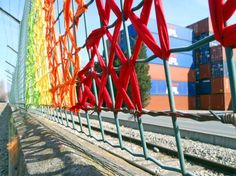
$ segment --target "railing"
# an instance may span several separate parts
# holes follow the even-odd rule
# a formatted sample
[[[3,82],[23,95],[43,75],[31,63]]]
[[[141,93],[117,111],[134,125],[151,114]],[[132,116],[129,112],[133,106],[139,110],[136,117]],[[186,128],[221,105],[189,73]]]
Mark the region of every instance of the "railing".
[[[180,112],[176,110],[176,106],[172,89],[171,75],[168,62],[167,60],[163,60],[170,107],[170,111],[150,111],[143,109],[142,111],[135,109],[131,110],[129,109],[115,108],[115,97],[112,79],[110,73],[108,76],[109,91],[112,103],[112,108],[103,107],[99,107],[99,97],[96,82],[93,78],[92,81],[92,86],[95,98],[95,107],[88,107],[85,111],[89,135],[91,137],[95,138],[91,127],[90,118],[88,111],[92,110],[96,113],[98,117],[101,135],[102,139],[97,139],[126,151],[135,156],[142,157],[155,163],[162,168],[165,169],[182,173],[182,175],[194,175],[185,169],[185,163],[183,151],[181,144],[181,137],[177,119],[177,117],[183,117],[201,121],[215,120],[236,125],[236,120],[235,116],[236,110],[236,77],[235,66],[233,62],[232,48],[226,48],[227,62],[231,89],[233,109],[233,113],[225,115],[220,114],[218,115],[212,112],[213,116],[203,117],[203,116]],[[52,54],[52,59],[46,59],[46,57],[41,57],[39,61],[35,60],[38,64],[37,70],[35,70],[36,80],[27,80],[27,69],[33,69],[30,67],[26,68],[27,56],[27,46],[27,41],[30,34],[26,33],[34,27],[28,25],[29,18],[37,18],[36,14],[38,9],[36,9],[35,2],[39,3],[39,7],[44,6],[37,1],[26,0],[23,18],[21,23],[21,27],[18,58],[16,68],[13,76],[13,80],[10,97],[10,102],[13,104],[17,104],[22,107],[31,108],[41,108],[42,112],[49,114],[52,118],[52,120],[59,122],[63,125],[69,126],[68,115],[70,115],[72,120],[73,128],[75,128],[75,119],[71,112],[68,114],[65,107],[52,105],[50,101],[41,99],[34,103],[35,96],[40,89],[39,86],[36,91],[35,85],[42,85],[46,82],[49,81],[48,85],[56,83],[56,86],[60,88],[58,82],[62,82],[61,86],[67,81],[71,81],[71,80],[58,75],[58,80],[50,74],[53,70],[42,69],[45,63],[53,65],[56,59],[61,60],[61,62],[56,63],[58,69],[55,75],[59,73],[65,74],[66,70],[62,70],[65,68],[69,68],[70,72],[68,76],[72,77],[77,68],[73,62],[76,62],[76,55],[78,58],[78,50],[85,49],[86,43],[79,48],[77,42],[78,36],[76,26],[77,20],[83,18],[83,24],[86,38],[85,42],[89,36],[87,26],[86,13],[82,13],[76,17],[76,7],[74,0],[69,4],[72,15],[71,23],[68,29],[63,28],[61,23],[66,21],[60,18],[66,15],[62,5],[62,1],[56,0],[54,2],[54,10],[56,15],[54,21],[58,30],[56,37],[68,35],[64,30],[69,30],[70,34],[74,36],[74,41],[66,37],[65,43],[61,43],[56,50],[62,51],[66,50],[75,52],[70,55],[64,56],[73,58],[68,60],[69,66],[65,67],[66,62],[63,62],[63,58],[58,59],[59,56],[56,57],[56,52],[53,47],[47,52]],[[174,131],[180,166],[176,167],[163,164],[158,160],[149,155],[144,134],[142,118],[138,118],[139,114],[148,114],[154,116],[171,116],[173,128]],[[139,129],[143,153],[136,153],[125,146],[123,142],[119,121],[119,112],[131,113],[136,119]],[[107,140],[104,132],[101,111],[111,111],[113,112],[119,143],[118,145],[114,145]],[[188,51],[196,49],[214,40],[214,36],[209,36],[189,46],[178,48],[171,48],[169,52],[174,53]],[[122,16],[122,23],[125,35],[125,40],[128,52],[128,58],[131,58],[131,52],[129,36],[123,10],[123,1],[120,0]],[[109,65],[109,57],[104,36],[102,38],[102,47],[104,51],[104,60],[107,70]],[[147,63],[156,58],[156,54],[146,59],[140,59],[135,63]],[[63,97],[55,96],[55,101],[61,98],[67,108],[69,103],[66,100],[67,94]],[[105,27],[111,29],[116,26],[117,20],[110,25],[106,26],[100,21],[100,27]],[[136,7],[132,8],[132,12],[142,8],[144,2],[142,0]],[[83,132],[80,113],[78,111],[78,124],[79,122],[81,132]],[[51,40],[51,45],[54,45],[52,31],[49,31],[48,36]],[[44,84],[42,92],[43,91],[45,96],[50,92]],[[93,0],[84,5],[89,10],[91,5],[95,3]],[[66,124],[58,117],[62,117],[62,113],[64,113],[66,120]],[[88,57],[91,61],[92,57],[91,51],[87,49]],[[85,92],[85,88],[82,84],[82,91]],[[42,42],[40,46],[46,45],[47,44]],[[75,82],[74,88],[74,90],[78,82]],[[47,26],[49,30],[53,26]],[[30,24],[34,25],[34,21]],[[47,25],[55,25],[49,23]],[[67,43],[67,47],[63,44]],[[92,67],[89,71],[93,71]],[[43,75],[44,77],[42,82]]]

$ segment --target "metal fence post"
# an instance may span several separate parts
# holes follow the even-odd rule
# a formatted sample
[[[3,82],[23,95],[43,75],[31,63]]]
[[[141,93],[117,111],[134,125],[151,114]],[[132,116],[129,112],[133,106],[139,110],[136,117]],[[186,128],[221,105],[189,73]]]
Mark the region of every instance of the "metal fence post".
[[[50,109],[48,105],[47,110],[47,112],[49,120],[51,120]]]
[[[131,51],[130,40],[127,26],[126,25],[125,18],[123,10],[123,0],[120,0],[120,6],[122,14],[122,20],[125,36],[125,40],[127,48],[128,56],[128,60],[130,59],[132,55]],[[134,115],[134,118],[138,118],[138,125],[141,139],[141,143],[142,145],[145,158],[146,160],[148,157],[148,150],[146,145],[146,141],[145,139],[143,127],[142,123],[142,119],[138,117],[136,116],[138,115]]]
[[[64,112],[66,119],[66,126],[69,127],[69,123],[67,113],[65,109]]]
[[[57,108],[55,108],[54,111],[57,122],[58,124],[59,122],[59,118],[57,112]]]
[[[182,175],[184,175],[186,174],[186,170],[185,165],[184,156],[181,144],[181,139],[179,127],[178,125],[176,116],[172,116],[172,122],[174,130],[176,143],[177,147],[179,160],[182,173]],[[164,65],[164,66],[166,78],[167,87],[168,91],[168,95],[169,99],[170,107],[171,112],[175,112],[176,111],[175,106],[174,96],[173,94],[172,87],[172,83],[170,75],[169,65],[168,61],[164,60],[163,59]]]
[[[228,47],[225,48],[226,54],[226,58],[228,70],[229,75],[230,85],[232,101],[232,109],[235,114],[236,112],[236,73],[235,62],[233,57],[233,52],[232,48]]]
[[[80,127],[81,132],[83,132],[82,123],[81,116],[79,112],[78,113],[78,120]]]
[[[62,109],[60,107],[59,111],[60,109],[61,122],[62,125],[64,125],[64,122],[62,114]]]
[[[73,129],[77,129],[75,127],[75,123],[73,114],[74,113],[70,112],[72,123],[72,124]]]
[[[111,96],[112,102],[112,106],[114,109],[115,105],[115,101],[114,90],[112,81],[110,73],[108,76],[108,80],[109,90]],[[113,111],[113,113],[115,121],[117,132],[117,133],[119,140],[120,147],[123,148],[122,136],[120,134],[119,123],[118,119],[118,115],[117,113]],[[102,37],[102,42],[105,56],[104,57],[105,63],[107,68],[108,66],[108,54],[107,47],[104,37]],[[103,26],[102,23],[101,21],[101,26]]]
[[[143,150],[144,155],[145,159],[148,159],[148,151],[145,138],[144,133],[144,131],[142,121],[142,117],[137,117],[138,121],[138,125],[141,139]]]
[[[90,120],[88,112],[86,111],[85,115],[86,115],[87,124],[88,126],[89,136],[92,136],[92,133]]]
[[[56,119],[53,108],[51,108],[52,115],[53,117],[53,119],[56,123]]]
[[[120,129],[120,125],[118,117],[118,113],[116,111],[114,114],[116,128],[117,130],[118,139],[119,139],[120,148],[123,149],[123,141]]]
[[[105,136],[103,127],[102,122],[102,118],[101,113],[99,110],[98,115],[99,124],[101,132],[102,140],[105,141]]]
[[[90,122],[90,118],[88,112],[89,111],[85,111],[86,118],[89,132],[89,136],[92,136],[92,134]],[[87,27],[86,15],[84,12],[83,16],[84,24],[85,32],[86,40],[88,36]],[[92,83],[94,91],[96,91],[97,93],[96,85],[93,79]],[[89,51],[87,50],[88,56],[90,60],[91,58]],[[97,97],[95,94],[95,98],[97,102]]]

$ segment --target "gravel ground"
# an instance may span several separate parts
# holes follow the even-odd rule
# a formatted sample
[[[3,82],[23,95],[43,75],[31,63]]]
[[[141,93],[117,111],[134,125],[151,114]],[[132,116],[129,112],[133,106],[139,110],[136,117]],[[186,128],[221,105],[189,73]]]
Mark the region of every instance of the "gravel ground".
[[[6,146],[8,142],[8,117],[3,117],[5,116],[0,115],[0,175],[3,176],[7,176],[8,174],[8,153],[6,147]],[[0,104],[0,106],[2,106],[4,105],[2,104]],[[0,107],[1,111],[3,108],[3,106],[2,108]],[[4,106],[5,108],[5,105]]]
[[[187,139],[182,139],[182,143],[183,147],[185,153],[187,153],[198,156],[199,157],[222,163],[229,166],[236,167],[236,150],[214,145],[204,143]],[[149,132],[145,132],[145,136],[147,141],[148,142],[165,147],[167,147],[173,150],[176,150],[175,138],[171,136],[165,135]],[[122,134],[135,138],[140,139],[138,130],[132,129],[125,127],[121,127]],[[108,130],[116,132],[116,130],[115,125],[105,122],[103,122],[103,127]],[[98,128],[99,123],[95,120],[91,120],[92,125],[97,126]],[[86,121],[83,118],[84,122]]]

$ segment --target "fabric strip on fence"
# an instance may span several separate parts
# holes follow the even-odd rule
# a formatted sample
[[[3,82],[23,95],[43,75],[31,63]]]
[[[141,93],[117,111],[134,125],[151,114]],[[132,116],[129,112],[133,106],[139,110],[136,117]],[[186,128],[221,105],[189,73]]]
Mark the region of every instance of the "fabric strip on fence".
[[[235,48],[236,46],[236,23],[232,24],[233,25],[225,26],[225,25],[228,19],[233,15],[236,10],[236,0],[227,0],[225,3],[224,0],[209,0],[209,2],[210,14],[214,31],[216,40],[218,40],[222,45],[226,47],[230,47]]]

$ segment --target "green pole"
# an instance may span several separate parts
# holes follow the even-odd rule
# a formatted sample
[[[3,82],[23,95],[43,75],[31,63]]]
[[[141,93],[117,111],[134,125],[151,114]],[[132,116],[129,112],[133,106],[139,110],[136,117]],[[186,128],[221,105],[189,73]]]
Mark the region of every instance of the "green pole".
[[[225,47],[226,57],[227,64],[229,76],[230,84],[231,93],[232,101],[232,109],[235,114],[236,112],[236,73],[235,62],[233,56],[233,49],[230,47]],[[228,24],[228,22],[226,22],[225,25],[226,27]]]
[[[233,56],[233,49],[230,47],[225,47],[226,57],[227,64],[229,76],[230,84],[231,93],[232,101],[232,109],[235,114],[236,112],[236,73],[235,62]],[[227,23],[224,25],[227,26]]]
[[[50,112],[51,120],[54,121],[54,117],[53,116],[51,107],[49,108]]]
[[[233,52],[232,48],[228,47],[225,48],[226,53],[226,57],[228,70],[229,75],[230,85],[232,101],[232,109],[235,114],[236,112],[236,75],[235,62],[233,56]]]
[[[54,118],[55,123],[57,121],[54,109],[52,109],[52,113]]]
[[[82,123],[81,116],[79,112],[78,113],[78,119],[80,127],[81,132],[83,132]]]
[[[121,133],[119,121],[118,117],[118,113],[116,111],[114,114],[115,121],[117,132],[118,137],[121,150],[122,148],[123,150],[123,141]]]
[[[123,10],[123,0],[120,0],[120,4],[122,13],[122,20],[125,36],[125,40],[127,48],[128,54],[128,59],[130,59],[132,55],[131,51],[130,40],[127,26],[126,25],[125,18]],[[146,145],[146,141],[144,136],[144,132],[142,123],[142,119],[138,117],[136,116],[138,115],[134,115],[134,118],[138,118],[138,123],[141,140],[141,143],[142,145],[145,158],[146,160],[148,156],[148,150]]]
[[[59,117],[57,109],[55,109],[56,116],[58,124],[59,123],[60,123]]]
[[[111,96],[113,108],[114,108],[115,103],[114,90],[112,80],[110,73],[108,76],[108,80],[109,90]],[[108,67],[108,54],[107,47],[104,37],[102,37],[102,42],[105,56],[104,57],[105,62],[107,67]],[[101,26],[103,26],[102,24],[101,22]]]
[[[66,126],[69,127],[69,123],[67,113],[65,109],[64,112],[66,119]]]
[[[140,135],[143,148],[143,151],[145,159],[148,159],[148,151],[145,138],[144,133],[144,131],[142,121],[142,117],[137,117],[138,121],[138,124]]]
[[[182,173],[182,175],[184,175],[186,174],[186,170],[185,165],[184,156],[181,144],[181,139],[179,127],[178,125],[176,116],[172,116],[172,124],[174,129],[175,137],[178,153],[179,160]],[[164,60],[163,59],[165,72],[166,77],[166,81],[167,85],[168,93],[169,100],[171,112],[176,112],[175,105],[174,97],[172,89],[172,84],[170,74],[169,65],[168,61]]]
[[[52,117],[51,112],[51,108],[49,106],[48,109],[49,120],[53,120]]]
[[[53,119],[56,123],[56,119],[53,108],[51,108]]]
[[[91,126],[90,122],[90,118],[88,113],[89,112],[85,111],[87,122],[89,133],[90,136],[92,136]],[[96,103],[97,105],[98,101],[97,90],[95,81],[93,78],[92,83],[95,96]],[[87,26],[86,15],[84,12],[83,16],[84,22],[85,32],[86,40],[88,37]],[[91,58],[91,56],[89,51],[87,50],[88,56],[90,60]]]
[[[89,115],[88,113],[84,114],[86,115],[86,117],[88,128],[89,136],[92,136],[92,132],[91,127]],[[87,112],[87,111],[86,110],[86,112]]]
[[[74,117],[72,112],[70,112],[71,117],[72,121],[72,125],[73,129],[77,129],[75,127]]]
[[[64,125],[64,120],[62,114],[62,109],[60,109],[61,120],[61,124]],[[58,26],[59,34],[61,34],[61,29],[60,18],[58,21]],[[56,4],[57,2],[57,13],[59,16],[60,11],[59,13],[59,4],[58,0],[57,0]],[[60,50],[62,50],[62,47],[60,43]],[[65,71],[63,70],[62,70],[63,72]]]
[[[47,113],[49,118],[49,120],[51,120],[50,109],[48,105],[47,109]]]
[[[64,122],[62,114],[62,109],[60,109],[61,122],[62,125],[64,125]]]
[[[103,127],[102,123],[102,119],[101,112],[98,112],[99,125],[100,127],[101,132],[102,140],[105,141],[105,136]]]
[[[114,112],[114,118],[117,131],[118,138],[119,140],[120,148],[123,149],[123,141],[121,133],[119,121],[118,117],[118,113],[116,112]],[[113,108],[115,107],[115,103],[114,92],[113,86],[110,74],[108,77],[109,85],[109,87],[111,95],[112,100]],[[105,53],[106,64],[108,65],[108,55],[106,43],[105,42],[103,37],[103,45]],[[131,56],[131,52],[130,45],[128,45],[129,39],[128,37],[127,46],[129,58]],[[125,28],[126,26],[124,20],[125,19],[122,19],[124,27]],[[123,7],[122,3],[123,4],[122,0],[120,1],[121,5],[121,10]],[[126,38],[128,36],[127,33],[126,34]],[[125,33],[126,31],[127,32],[127,27],[126,29]]]
[[[129,59],[128,57],[129,60],[132,54],[131,52],[130,41],[129,36],[128,29],[126,25],[124,14],[123,9],[123,0],[120,0],[120,4],[122,13],[122,20],[125,36],[125,40],[127,48],[128,55]]]
[[[112,106],[114,109],[115,105],[115,101],[114,90],[112,81],[111,76],[109,73],[108,78],[109,91],[110,93],[112,102]],[[114,112],[113,113],[114,116],[117,132],[119,140],[120,147],[124,148],[123,147],[122,136],[118,133],[120,132],[119,127],[118,114]],[[105,63],[107,68],[108,66],[108,54],[107,47],[104,37],[102,37],[102,42],[105,56],[104,57]],[[101,21],[101,26],[103,26],[102,22]],[[105,135],[104,136],[105,138]]]

